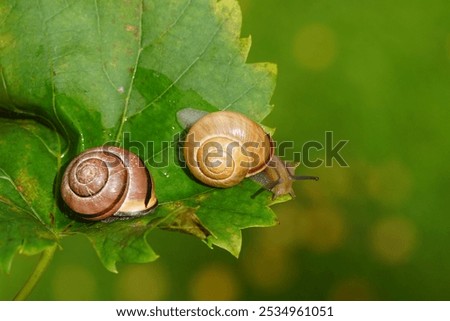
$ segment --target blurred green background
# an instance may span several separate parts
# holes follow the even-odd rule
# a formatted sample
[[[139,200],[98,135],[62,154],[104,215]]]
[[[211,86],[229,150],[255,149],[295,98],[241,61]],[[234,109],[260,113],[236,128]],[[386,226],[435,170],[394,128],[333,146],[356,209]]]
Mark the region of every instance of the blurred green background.
[[[160,231],[151,236],[149,241],[162,257],[154,263],[141,265],[121,265],[117,275],[106,271],[85,238],[75,237],[63,241],[64,251],[58,251],[49,269],[30,298],[38,300],[184,300],[189,299],[264,300],[450,300],[450,220],[448,196],[450,189],[450,112],[450,2],[446,0],[398,0],[356,1],[296,0],[286,1],[264,0],[242,0],[243,20],[243,36],[252,35],[253,43],[248,62],[270,61],[279,65],[277,88],[273,97],[274,111],[263,123],[277,128],[276,141],[294,140],[297,152],[306,141],[315,140],[324,143],[325,131],[333,131],[335,140],[350,140],[341,153],[350,167],[299,168],[296,172],[320,176],[320,182],[300,182],[295,185],[296,200],[272,207],[279,214],[280,225],[274,228],[245,230],[242,255],[238,260],[220,249],[212,251],[193,237]],[[0,275],[0,299],[11,299],[32,270],[38,258],[17,255],[10,275]],[[324,158],[323,150],[310,155]]]

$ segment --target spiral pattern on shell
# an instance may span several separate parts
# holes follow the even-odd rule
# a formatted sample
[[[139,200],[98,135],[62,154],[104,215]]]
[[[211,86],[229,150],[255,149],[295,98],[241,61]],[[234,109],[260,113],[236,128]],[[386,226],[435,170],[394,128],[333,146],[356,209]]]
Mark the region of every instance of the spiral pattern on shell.
[[[196,122],[190,129],[187,135],[184,148],[184,156],[190,171],[198,180],[210,186],[226,188],[236,185],[246,177],[254,175],[265,169],[274,152],[273,143],[269,135],[256,123],[247,117],[239,113],[228,111],[220,111],[205,115]]]
[[[138,156],[121,148],[110,146],[91,148],[82,153],[69,164],[63,176],[61,187],[61,196],[65,203],[81,218],[89,220],[103,220],[112,216],[117,217],[139,216],[148,213],[157,203],[151,177],[145,166]]]

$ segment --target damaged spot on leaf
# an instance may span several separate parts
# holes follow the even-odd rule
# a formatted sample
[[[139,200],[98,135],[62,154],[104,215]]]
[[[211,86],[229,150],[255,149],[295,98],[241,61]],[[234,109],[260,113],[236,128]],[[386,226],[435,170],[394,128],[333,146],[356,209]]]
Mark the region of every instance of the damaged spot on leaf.
[[[167,230],[180,232],[192,235],[197,237],[203,240],[211,235],[210,231],[205,227],[199,218],[195,213],[198,208],[182,207],[175,210],[173,214],[169,214],[171,218],[169,222],[166,218],[161,224],[160,227]]]

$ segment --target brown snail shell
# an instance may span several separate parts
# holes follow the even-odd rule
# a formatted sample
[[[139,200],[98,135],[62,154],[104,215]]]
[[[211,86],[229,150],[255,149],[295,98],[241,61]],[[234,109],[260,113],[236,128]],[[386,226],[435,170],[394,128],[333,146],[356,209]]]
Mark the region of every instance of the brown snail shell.
[[[192,125],[187,135],[184,147],[184,157],[190,172],[200,181],[210,186],[224,188],[236,185],[245,178],[256,174],[264,170],[274,154],[273,143],[270,136],[257,123],[240,113],[228,111],[219,111],[204,115]]]
[[[184,155],[189,169],[196,178],[205,184],[216,187],[230,187],[239,183],[243,178],[248,177],[262,185],[264,189],[271,191],[274,199],[288,194],[295,197],[292,185],[294,181],[303,180],[318,180],[317,176],[295,176],[295,169],[300,163],[282,161],[278,156],[274,155],[274,144],[271,138],[259,125],[238,112],[222,111],[211,113],[205,111],[189,108],[184,108],[177,113],[178,122],[184,128],[190,128],[184,146]],[[225,159],[244,159],[249,156],[258,155],[258,161],[254,156],[252,166],[236,167],[223,165],[219,157],[214,154],[224,154]],[[233,141],[238,141],[244,153],[234,149],[227,155],[224,151]],[[212,152],[205,148],[201,150],[202,146],[209,146],[216,146]],[[253,141],[260,148],[248,149]],[[222,164],[222,166],[209,166],[212,164]]]
[[[144,164],[137,155],[121,148],[112,146],[103,146],[84,151],[70,163],[64,173],[61,185],[61,197],[67,205],[79,218],[96,221],[117,218],[126,218],[144,215],[150,212],[157,204],[152,178]]]

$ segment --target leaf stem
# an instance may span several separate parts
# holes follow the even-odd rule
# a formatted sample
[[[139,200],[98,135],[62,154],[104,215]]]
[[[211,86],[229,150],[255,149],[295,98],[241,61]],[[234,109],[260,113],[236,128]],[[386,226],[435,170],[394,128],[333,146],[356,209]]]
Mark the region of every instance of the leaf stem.
[[[56,244],[43,251],[39,260],[34,270],[28,279],[19,291],[14,298],[14,300],[25,300],[30,294],[38,282],[49,265],[53,257],[57,247]]]

